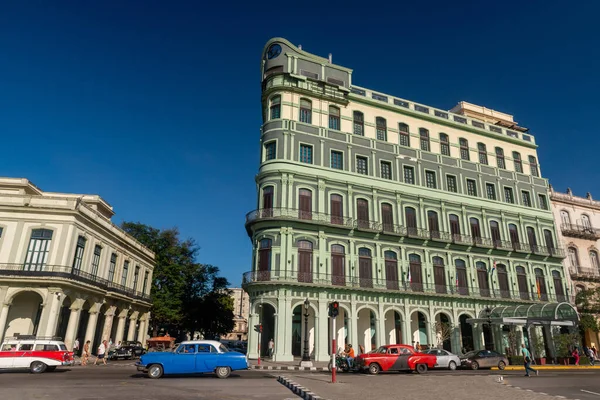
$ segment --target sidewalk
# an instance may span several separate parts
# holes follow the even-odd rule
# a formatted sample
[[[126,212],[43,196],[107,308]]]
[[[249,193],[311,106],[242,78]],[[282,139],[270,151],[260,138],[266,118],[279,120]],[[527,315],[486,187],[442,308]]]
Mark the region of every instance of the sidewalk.
[[[251,369],[262,370],[279,370],[302,371],[328,371],[328,362],[317,362],[313,361],[313,367],[300,367],[301,358],[291,362],[273,362],[270,358],[260,359],[260,365],[258,365],[258,360],[249,360]]]
[[[587,365],[582,365],[578,366],[574,365],[532,365],[531,367],[536,370],[570,370],[574,371],[581,370],[600,370],[600,364],[595,366]],[[505,371],[524,371],[524,365],[510,365],[505,367]],[[493,367],[492,370],[500,370],[496,367]]]

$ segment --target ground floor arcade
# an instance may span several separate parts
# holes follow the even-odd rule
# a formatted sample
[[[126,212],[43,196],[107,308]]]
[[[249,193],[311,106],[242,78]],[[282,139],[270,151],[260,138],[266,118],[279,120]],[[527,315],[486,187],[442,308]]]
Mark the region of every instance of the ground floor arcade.
[[[461,354],[472,349],[489,348],[504,352],[505,345],[510,333],[520,328],[507,325],[492,325],[477,319],[485,310],[501,304],[482,301],[478,299],[453,296],[414,296],[398,294],[361,292],[336,292],[311,288],[278,287],[274,288],[264,287],[260,290],[249,287],[251,310],[249,326],[262,325],[262,335],[253,329],[249,330],[248,354],[251,359],[258,358],[259,344],[261,356],[267,356],[269,340],[274,339],[274,361],[291,361],[303,354],[305,336],[308,335],[308,346],[311,359],[324,362],[329,359],[331,343],[331,321],[328,315],[328,304],[334,300],[340,303],[340,312],[336,320],[336,335],[338,350],[348,343],[352,344],[358,353],[370,351],[380,345],[400,343],[433,347],[442,347],[454,353]],[[522,343],[528,337],[520,331],[519,339]],[[309,300],[306,308],[305,299]],[[519,303],[506,303],[512,305]]]
[[[146,342],[149,319],[149,304],[117,295],[102,295],[83,289],[57,285],[52,287],[44,286],[28,286],[16,284],[4,285],[0,282],[0,339],[19,335],[58,336],[63,338],[68,348],[72,350],[75,340],[79,339],[81,346],[88,340],[92,343],[92,352],[95,353],[100,341],[111,340],[115,343],[125,340],[135,340]]]

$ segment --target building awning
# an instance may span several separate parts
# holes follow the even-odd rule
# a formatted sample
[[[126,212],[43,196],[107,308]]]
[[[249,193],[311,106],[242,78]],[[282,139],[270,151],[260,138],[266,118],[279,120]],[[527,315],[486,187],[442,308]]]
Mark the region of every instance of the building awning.
[[[477,318],[468,319],[466,322],[471,323],[483,323],[520,325],[548,323],[552,325],[573,326],[579,321],[579,315],[573,305],[565,302],[559,303],[539,303],[523,305],[507,306],[500,306],[489,309],[485,309],[480,312]]]

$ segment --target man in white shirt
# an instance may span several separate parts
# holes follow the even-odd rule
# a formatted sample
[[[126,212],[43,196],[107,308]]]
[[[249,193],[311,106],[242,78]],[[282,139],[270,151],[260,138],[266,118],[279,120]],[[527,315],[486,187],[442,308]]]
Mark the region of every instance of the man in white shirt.
[[[107,347],[108,344],[106,340],[99,345],[98,350],[97,357],[94,363],[94,365],[97,365],[98,360],[101,359],[104,365],[107,365],[105,355]]]

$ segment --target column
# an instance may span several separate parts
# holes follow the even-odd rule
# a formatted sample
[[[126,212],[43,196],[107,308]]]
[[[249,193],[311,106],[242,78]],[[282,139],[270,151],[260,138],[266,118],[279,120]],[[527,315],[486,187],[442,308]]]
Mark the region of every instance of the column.
[[[89,313],[89,317],[88,324],[86,330],[85,337],[83,343],[85,343],[89,340],[92,345],[94,342],[95,333],[98,317],[98,311],[90,311]],[[93,353],[97,350],[95,349],[90,349],[90,352]]]
[[[108,343],[108,341],[113,338],[110,338],[112,327],[115,310],[115,306],[109,308],[105,314],[104,326],[102,331],[101,338],[102,341],[106,340]]]
[[[123,341],[123,338],[125,334],[124,330],[125,326],[125,321],[127,317],[128,316],[124,315],[118,317],[117,326],[117,330],[115,339],[115,343],[119,344],[118,343]]]
[[[317,346],[315,354],[315,361],[327,361],[330,359],[328,342],[329,320],[327,308],[328,308],[328,301],[324,292],[319,293],[318,310],[318,314],[315,325]]]
[[[378,347],[388,343],[388,339],[386,336],[385,320],[384,305],[380,302],[378,305],[378,317],[376,320],[376,346]],[[392,320],[394,317],[394,312],[391,312]]]
[[[278,296],[275,337],[274,336],[275,344],[275,350],[274,361],[293,361],[293,357],[291,353],[291,339],[292,335],[291,328],[291,319],[290,312],[291,302],[287,296],[287,291],[284,289],[280,289]],[[249,330],[253,328],[250,326]]]
[[[66,332],[65,337],[65,344],[69,349],[73,349],[73,344],[75,340],[75,335],[77,334],[77,330],[81,311],[81,307],[73,306],[69,309],[72,309],[70,314]],[[80,348],[83,348],[83,343],[80,343]]]
[[[135,330],[138,317],[138,313],[136,311],[130,318],[129,330],[128,331],[127,337],[127,341],[133,341],[135,337]]]
[[[248,348],[247,350],[249,359],[254,359],[254,360],[258,359],[258,334],[253,327],[258,323],[258,313],[252,313],[249,315],[248,338]]]
[[[480,349],[484,348],[484,347],[482,343],[482,333],[481,324],[479,323],[473,323],[472,325],[473,339],[473,345],[475,349]]]
[[[4,336],[6,328],[6,324],[9,311],[11,303],[4,303],[0,312],[0,343],[4,338]]]
[[[547,362],[551,362],[555,361],[556,357],[556,351],[552,334],[551,325],[549,324],[544,324],[543,327],[544,334],[540,336],[540,340],[544,341],[545,340],[549,354],[546,354]]]
[[[350,317],[348,323],[350,332],[349,343],[352,344],[355,349],[355,352],[358,352],[359,347],[358,346],[358,325],[357,327],[358,319],[356,301],[356,295],[352,294],[351,296],[350,313]]]
[[[47,313],[46,318],[42,317],[40,322],[40,329],[37,331],[41,333],[41,336],[54,336],[56,329],[61,306],[63,300],[64,302],[64,295],[60,290],[53,288],[49,288],[50,291],[46,297],[44,311],[48,310]],[[46,325],[43,324],[44,319],[46,320]]]
[[[137,340],[141,342],[146,340],[147,334],[146,326],[147,322],[147,315],[145,315],[140,319],[139,324],[138,332],[137,339]]]
[[[146,317],[144,323],[144,334],[142,339],[138,339],[142,344],[142,346],[145,346],[147,341],[148,335],[148,331],[150,324],[151,317],[151,313],[149,310],[146,314]]]

